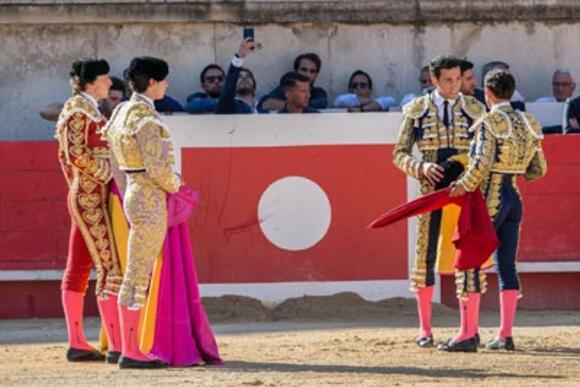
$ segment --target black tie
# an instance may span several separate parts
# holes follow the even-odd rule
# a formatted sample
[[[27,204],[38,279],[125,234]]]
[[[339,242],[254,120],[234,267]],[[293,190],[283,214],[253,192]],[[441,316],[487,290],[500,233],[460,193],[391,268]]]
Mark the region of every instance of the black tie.
[[[449,127],[449,111],[448,113],[449,102],[446,100],[444,100],[444,107],[443,122],[445,126],[445,127]]]

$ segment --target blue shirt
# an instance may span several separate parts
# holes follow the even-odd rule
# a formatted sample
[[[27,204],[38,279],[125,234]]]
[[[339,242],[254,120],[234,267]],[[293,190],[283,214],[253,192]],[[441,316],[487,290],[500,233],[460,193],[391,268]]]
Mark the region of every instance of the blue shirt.
[[[171,97],[167,95],[166,94],[164,98],[160,100],[156,100],[154,103],[155,105],[155,109],[159,112],[183,112],[184,110],[180,103],[178,101]]]
[[[217,99],[209,96],[207,93],[199,92],[187,96],[185,110],[190,113],[195,114],[213,113],[216,107],[217,103]]]

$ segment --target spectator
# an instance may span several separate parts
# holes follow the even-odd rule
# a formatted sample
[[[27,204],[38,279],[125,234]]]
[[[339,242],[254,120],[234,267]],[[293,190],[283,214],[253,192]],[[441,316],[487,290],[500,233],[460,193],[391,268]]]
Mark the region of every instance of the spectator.
[[[572,133],[580,133],[580,96],[570,100],[567,115],[568,127],[565,132]]]
[[[477,82],[476,80],[473,63],[466,59],[462,59],[460,62],[461,76],[461,92],[465,95],[474,96]]]
[[[433,84],[431,78],[430,70],[428,65],[421,68],[418,81],[420,85],[421,95],[430,93],[433,89]],[[404,95],[399,105],[402,107],[417,97],[416,93],[409,93]]]
[[[540,98],[535,102],[565,102],[567,99],[572,97],[574,93],[576,85],[575,81],[571,74],[570,70],[559,69],[554,72],[552,79],[553,96],[549,97],[544,97]]]
[[[483,65],[481,70],[482,88],[476,88],[474,95],[477,100],[486,105],[485,98],[483,88],[483,80],[485,79],[485,75],[490,71],[496,69],[502,69],[511,72],[509,64],[502,61],[492,61]],[[522,111],[526,111],[525,104],[525,100],[523,96],[516,90],[515,90],[513,95],[511,99],[511,104],[514,109]]]
[[[383,108],[377,101],[372,99],[373,87],[372,79],[367,73],[361,70],[357,70],[350,76],[348,84],[349,93],[340,95],[334,100],[334,106],[340,108],[346,108],[351,112],[362,112],[388,110],[389,106]]]
[[[230,63],[226,77],[225,85],[222,91],[216,106],[215,113],[220,114],[248,114],[255,113],[255,101],[256,81],[251,71],[243,67],[244,60],[248,55],[252,53],[256,46],[256,44],[252,38],[246,38],[240,45],[239,49]]]
[[[222,91],[222,86],[224,79],[224,71],[218,64],[209,64],[201,72],[200,76],[201,88],[205,91],[195,93],[188,96],[186,102],[185,110],[190,113],[196,114],[213,113],[215,110],[218,99]]]
[[[302,74],[295,72],[288,72],[280,79],[280,89],[283,91],[285,99],[284,107],[278,113],[317,113],[319,111],[309,106],[310,94],[310,79]]]
[[[327,95],[326,91],[322,88],[314,86],[315,81],[321,69],[321,61],[318,55],[314,53],[307,53],[297,56],[294,62],[294,71],[308,78],[310,85],[310,97],[309,107],[316,109],[324,109],[328,107]],[[284,93],[280,86],[278,86],[268,94],[262,97],[258,104],[258,111],[262,113],[277,110],[282,110],[285,106],[284,97]]]
[[[123,81],[116,77],[111,77],[112,84],[109,90],[108,97],[101,101],[99,105],[99,109],[108,120],[110,118],[112,113],[116,106],[126,99],[126,95],[125,93],[126,87]]]

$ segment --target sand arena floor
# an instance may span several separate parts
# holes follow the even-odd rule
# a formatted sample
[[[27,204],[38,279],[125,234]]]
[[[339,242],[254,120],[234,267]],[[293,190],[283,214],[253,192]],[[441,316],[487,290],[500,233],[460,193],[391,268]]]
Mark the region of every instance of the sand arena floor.
[[[405,299],[391,299],[376,303],[367,302],[352,294],[342,294],[329,297],[307,297],[289,301],[269,310],[254,300],[237,297],[204,300],[215,330],[222,355],[226,362],[225,366],[199,367],[143,371],[119,370],[116,366],[92,363],[69,363],[64,360],[66,331],[63,319],[0,320],[0,386],[75,386],[82,385],[105,386],[111,385],[146,386],[164,385],[215,386],[382,386],[411,385],[580,386],[580,311],[523,311],[519,313],[515,337],[517,349],[515,353],[492,353],[481,350],[476,354],[456,354],[440,353],[434,349],[420,349],[413,342],[417,332],[414,301]],[[456,311],[439,305],[434,306],[435,339],[440,342],[453,335],[458,319]],[[499,318],[496,312],[483,312],[482,317],[482,341],[492,338]],[[99,325],[98,319],[92,318],[85,322],[90,339],[96,339]]]

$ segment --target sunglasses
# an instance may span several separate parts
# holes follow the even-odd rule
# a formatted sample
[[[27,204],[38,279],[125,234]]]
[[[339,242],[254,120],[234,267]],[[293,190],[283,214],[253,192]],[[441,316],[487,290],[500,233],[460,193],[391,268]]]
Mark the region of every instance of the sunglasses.
[[[212,83],[216,82],[216,81],[220,83],[223,82],[224,78],[224,77],[220,75],[221,76],[209,76],[205,77],[205,82]]]
[[[300,72],[305,73],[313,74],[317,73],[317,70],[315,69],[311,69],[303,67],[300,67],[299,70]]]
[[[369,83],[367,82],[353,82],[352,84],[351,82],[350,88],[355,89],[360,87],[362,89],[366,89],[369,87]]]
[[[554,82],[551,84],[555,87],[568,87],[573,85],[573,83],[571,82]]]

